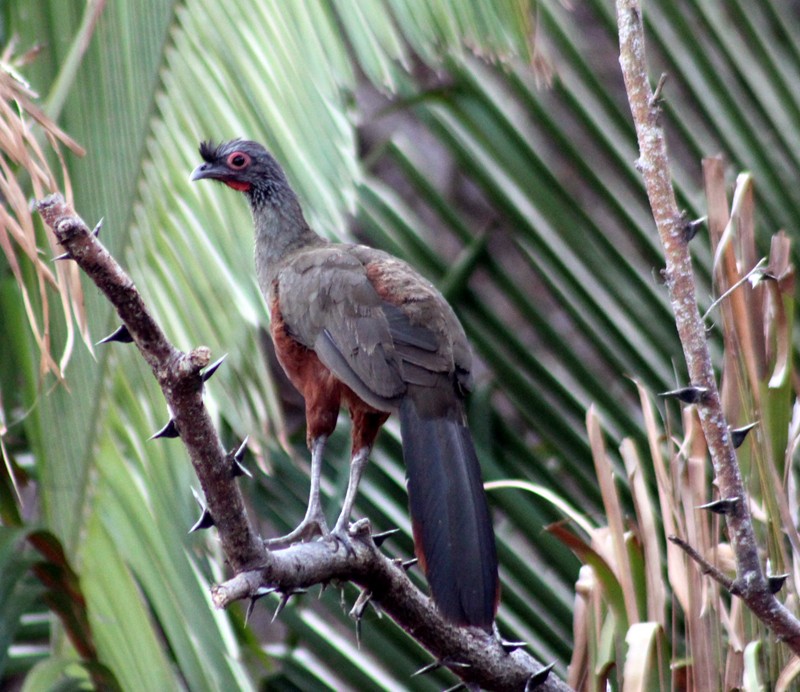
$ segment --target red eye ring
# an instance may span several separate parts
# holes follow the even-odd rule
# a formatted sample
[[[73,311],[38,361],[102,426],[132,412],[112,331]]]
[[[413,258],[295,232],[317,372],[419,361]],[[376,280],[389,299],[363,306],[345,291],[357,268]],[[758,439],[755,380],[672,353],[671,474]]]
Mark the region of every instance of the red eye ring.
[[[246,153],[239,151],[235,151],[227,156],[226,163],[228,167],[234,170],[241,170],[247,167],[251,161],[251,157]]]

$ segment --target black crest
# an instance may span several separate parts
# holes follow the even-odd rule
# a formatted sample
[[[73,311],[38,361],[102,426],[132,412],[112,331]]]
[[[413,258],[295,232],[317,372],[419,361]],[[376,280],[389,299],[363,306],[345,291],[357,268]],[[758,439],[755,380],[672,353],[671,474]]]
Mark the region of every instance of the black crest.
[[[212,141],[209,140],[200,142],[199,153],[203,160],[208,163],[211,163],[217,160],[219,150],[222,145],[215,145]]]
[[[202,141],[199,147],[199,153],[203,160],[208,163],[212,163],[222,158],[231,145],[240,142],[240,139],[236,139],[228,142],[221,142],[217,144],[210,140]]]

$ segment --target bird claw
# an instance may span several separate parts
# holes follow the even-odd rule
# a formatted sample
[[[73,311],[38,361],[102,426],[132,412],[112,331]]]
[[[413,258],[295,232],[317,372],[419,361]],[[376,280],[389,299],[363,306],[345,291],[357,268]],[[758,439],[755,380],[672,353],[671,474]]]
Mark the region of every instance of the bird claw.
[[[317,517],[306,517],[293,531],[283,536],[264,540],[264,544],[269,548],[284,548],[298,542],[307,542],[319,537],[326,537],[329,533],[324,517],[320,515]]]
[[[353,547],[349,527],[341,526],[338,525],[325,537],[334,541],[337,549],[339,545],[342,545],[346,550],[349,557],[355,556],[355,550]]]

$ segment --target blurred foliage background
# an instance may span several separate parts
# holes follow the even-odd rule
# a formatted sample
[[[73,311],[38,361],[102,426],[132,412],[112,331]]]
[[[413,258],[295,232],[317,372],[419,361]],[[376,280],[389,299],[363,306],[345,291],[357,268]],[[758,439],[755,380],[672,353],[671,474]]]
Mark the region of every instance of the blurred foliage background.
[[[101,239],[128,270],[173,342],[185,351],[201,343],[228,357],[206,397],[231,448],[249,434],[254,481],[243,484],[265,535],[285,533],[303,517],[308,485],[301,402],[277,370],[265,330],[267,314],[253,275],[250,213],[238,194],[188,182],[199,140],[245,136],[265,142],[285,166],[313,225],[329,237],[356,239],[403,256],[439,285],[464,322],[479,361],[470,414],[496,521],[504,595],[497,622],[505,638],[526,641],[531,653],[586,690],[640,681],[701,689],[792,680],[791,664],[778,644],[667,547],[663,533],[675,530],[724,561],[724,530],[693,507],[715,497],[693,413],[655,399],[654,394],[685,384],[685,369],[660,274],[661,254],[636,165],[636,142],[618,68],[613,3],[516,0],[141,0],[137,2],[9,0],[0,9],[4,119],[31,129],[18,150],[3,140],[0,299],[0,424],[3,459],[0,546],[0,685],[33,690],[118,684],[122,689],[442,689],[455,681],[446,671],[409,679],[429,657],[391,623],[371,613],[359,643],[347,612],[356,594],[350,586],[296,599],[271,623],[273,603],[264,599],[245,626],[242,607],[216,613],[209,604],[208,584],[224,577],[224,562],[212,535],[186,534],[196,517],[191,468],[178,441],[145,441],[169,416],[154,382],[132,347],[91,345],[117,326],[107,304],[66,269],[51,270],[49,239],[29,222],[11,180],[29,197],[71,184],[76,209],[90,224],[104,217]],[[731,424],[761,421],[741,452],[770,568],[790,574],[783,593],[795,608],[800,572],[792,556],[799,507],[794,467],[792,243],[800,208],[800,2],[714,0],[645,5],[652,75],[668,72],[664,104],[676,189],[689,219],[707,214],[701,158],[723,155],[712,187],[725,198],[740,170],[752,173],[737,188],[751,205],[733,208],[732,274],[721,280],[705,227],[693,246],[703,309],[770,251],[772,234],[786,230],[768,265],[781,289],[753,297],[764,363],[755,379],[740,376],[751,349],[723,314],[709,317],[709,337],[726,384]],[[401,528],[386,549],[406,558],[412,551],[397,426],[387,425],[363,481],[357,509],[378,529]],[[49,157],[53,178],[31,175],[32,150],[58,141],[21,104],[25,81],[40,97],[35,105],[86,151],[81,158],[66,144]],[[337,513],[347,481],[347,421],[343,417],[324,470],[324,498],[331,518]]]

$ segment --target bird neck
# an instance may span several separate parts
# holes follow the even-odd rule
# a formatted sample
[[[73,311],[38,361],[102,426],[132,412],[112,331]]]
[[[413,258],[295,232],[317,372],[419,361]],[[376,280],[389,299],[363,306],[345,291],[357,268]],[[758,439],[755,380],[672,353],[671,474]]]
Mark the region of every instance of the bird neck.
[[[257,275],[261,289],[270,296],[274,280],[288,259],[296,253],[306,248],[324,245],[328,242],[311,229],[306,220],[296,194],[286,185],[261,194],[251,194],[250,199],[255,231],[255,251]]]

